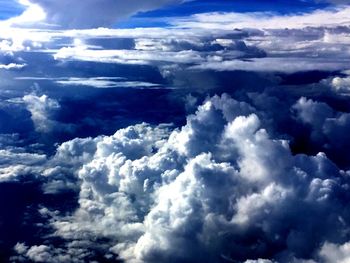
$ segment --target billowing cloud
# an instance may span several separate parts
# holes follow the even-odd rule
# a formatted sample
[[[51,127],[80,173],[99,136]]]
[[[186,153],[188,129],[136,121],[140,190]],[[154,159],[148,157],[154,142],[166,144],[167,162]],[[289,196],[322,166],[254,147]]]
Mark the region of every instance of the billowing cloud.
[[[350,90],[350,71],[345,71],[345,76],[338,76],[331,79],[329,85],[331,86],[332,90],[336,92],[336,93],[345,94],[349,94]]]
[[[350,243],[340,244],[325,243],[322,247],[319,253],[322,259],[327,263],[335,262],[344,263],[348,262],[350,259]]]
[[[142,262],[243,262],[250,263],[347,261],[349,257],[349,186],[350,108],[347,97],[349,89],[350,38],[349,7],[327,9],[292,15],[265,13],[206,13],[183,18],[167,18],[168,27],[160,28],[118,29],[101,28],[80,29],[110,24],[122,17],[178,1],[135,1],[134,6],[118,1],[86,1],[82,3],[47,0],[23,1],[30,8],[21,16],[3,23],[0,29],[0,72],[3,83],[0,106],[0,141],[0,199],[9,201],[0,203],[0,231],[5,237],[0,242],[0,261],[27,262]],[[30,26],[39,21],[41,28],[51,26],[52,30],[17,28],[12,26]],[[57,29],[53,25],[79,30]],[[214,96],[226,92],[231,95]]]
[[[337,159],[339,164],[349,167],[349,157],[345,154],[339,154],[343,151],[344,147],[348,147],[350,139],[348,133],[344,132],[350,127],[350,114],[346,112],[336,112],[325,103],[320,102],[316,102],[310,99],[302,98],[297,101],[297,102],[292,108],[296,111],[296,116],[300,121],[312,128],[310,136],[310,141],[322,148],[333,158]]]
[[[27,105],[27,109],[30,111],[32,120],[34,124],[37,131],[40,132],[50,132],[55,125],[57,123],[51,118],[55,111],[57,111],[60,107],[59,103],[56,100],[49,98],[45,95],[40,96],[40,97],[32,94],[23,96],[23,102]]]
[[[128,262],[223,262],[227,261],[252,262],[291,262],[295,260],[318,260],[322,258],[346,258],[346,249],[333,244],[342,244],[349,240],[349,233],[343,230],[349,223],[348,203],[350,199],[348,192],[348,173],[338,169],[323,153],[312,156],[291,154],[287,141],[273,139],[263,127],[264,123],[258,117],[254,108],[245,103],[233,100],[227,95],[206,100],[194,115],[188,116],[186,126],[174,130],[165,124],[153,127],[145,123],[119,130],[114,135],[68,141],[60,146],[51,163],[72,163],[80,182],[79,207],[73,214],[62,216],[47,209],[41,209],[41,215],[50,218],[51,225],[55,230],[53,234],[67,241],[60,246],[38,244],[30,247],[21,243],[16,245],[18,257],[38,261],[59,262],[58,257],[76,258],[76,262],[91,257],[91,249],[104,252],[104,260],[124,259]],[[87,241],[97,238],[105,239],[100,248]],[[306,101],[300,101],[304,108],[311,103]],[[302,118],[306,120],[311,118],[305,113]]]

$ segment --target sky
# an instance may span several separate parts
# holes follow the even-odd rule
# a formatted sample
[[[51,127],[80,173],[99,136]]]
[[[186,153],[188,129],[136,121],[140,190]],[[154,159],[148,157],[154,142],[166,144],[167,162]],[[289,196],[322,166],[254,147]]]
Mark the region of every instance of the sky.
[[[164,263],[345,263],[350,261],[350,134],[350,1],[344,0],[147,0],[122,1],[118,0],[0,0],[0,262],[82,263],[87,262]]]

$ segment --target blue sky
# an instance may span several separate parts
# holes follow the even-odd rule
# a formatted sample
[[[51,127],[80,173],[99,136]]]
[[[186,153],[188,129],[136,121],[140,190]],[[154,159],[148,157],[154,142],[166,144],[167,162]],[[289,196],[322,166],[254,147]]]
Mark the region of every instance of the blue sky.
[[[24,11],[24,7],[15,1],[9,0],[1,0],[0,3],[0,19],[2,20],[7,19],[16,15],[18,15],[22,12]]]
[[[329,6],[329,4],[323,3],[315,3],[314,1],[286,0],[273,1],[261,0],[252,0],[248,1],[239,0],[235,1],[229,0],[218,0],[214,1],[210,0],[203,0],[199,1],[197,0],[183,3],[183,4],[175,6],[174,5],[167,8],[163,8],[159,10],[147,12],[138,16],[152,17],[165,16],[185,16],[197,13],[212,12],[262,12],[267,11],[285,14],[297,12],[305,12]]]
[[[317,263],[350,262],[350,154],[350,6],[347,0],[313,1],[257,1],[105,0],[34,0],[17,2],[0,0],[0,262],[86,263],[90,262],[161,263]]]

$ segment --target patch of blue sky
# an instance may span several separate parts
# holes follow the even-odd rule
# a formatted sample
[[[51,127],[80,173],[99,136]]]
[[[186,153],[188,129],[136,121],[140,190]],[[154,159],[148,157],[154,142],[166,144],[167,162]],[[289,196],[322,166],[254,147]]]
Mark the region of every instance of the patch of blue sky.
[[[5,20],[18,15],[22,13],[23,12],[25,8],[15,0],[0,0],[0,20]]]

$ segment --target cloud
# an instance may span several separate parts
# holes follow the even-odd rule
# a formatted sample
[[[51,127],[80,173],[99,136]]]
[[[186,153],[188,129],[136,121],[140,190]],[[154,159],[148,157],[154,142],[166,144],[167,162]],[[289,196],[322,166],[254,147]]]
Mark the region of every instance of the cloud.
[[[344,132],[350,127],[350,114],[346,112],[336,112],[325,103],[320,102],[316,102],[310,99],[300,98],[291,108],[295,110],[296,116],[301,122],[309,126],[312,130],[310,136],[311,143],[318,145],[319,149],[322,149],[327,152],[332,159],[337,160],[338,165],[341,165],[345,167],[349,167],[349,159],[345,153],[341,154],[347,146],[349,141],[348,133]]]
[[[302,260],[318,260],[318,251],[332,250],[328,257],[340,258],[337,247],[327,245],[347,242],[350,237],[344,229],[350,220],[347,205],[350,199],[348,192],[348,173],[339,169],[322,153],[312,156],[291,154],[287,141],[272,138],[263,127],[265,121],[259,118],[255,109],[246,103],[236,101],[224,95],[207,99],[193,115],[188,116],[186,125],[176,130],[167,125],[151,126],[145,123],[118,130],[114,135],[68,141],[59,147],[56,154],[50,162],[57,166],[61,163],[70,164],[80,182],[79,207],[73,214],[58,215],[47,209],[42,211],[42,215],[48,216],[51,225],[55,230],[54,235],[67,241],[60,246],[46,245],[25,246],[20,256],[34,260],[34,255],[51,255],[48,262],[56,262],[58,254],[71,257],[75,253],[70,248],[79,248],[79,259],[89,258],[89,251],[103,251],[104,260],[124,259],[128,262],[220,262],[224,261],[259,262],[290,262],[294,258]],[[106,239],[102,244],[85,242],[96,237]],[[303,99],[301,103],[307,109],[313,104]],[[312,118],[305,114],[300,115],[305,120]],[[40,251],[33,254],[28,251]],[[326,244],[322,249],[319,244]]]
[[[40,96],[40,97],[32,94],[23,96],[23,101],[26,105],[28,110],[31,114],[31,118],[34,124],[37,131],[45,133],[50,132],[56,124],[56,121],[51,119],[55,111],[57,111],[60,107],[59,103],[56,100],[52,99],[45,95]]]
[[[333,25],[326,28],[321,23],[313,28],[308,26],[289,29],[282,28],[254,30],[244,29],[240,31],[229,31],[221,28],[218,24],[213,35],[214,29],[190,27],[181,30],[181,35],[175,37],[171,34],[178,35],[180,28],[172,28],[160,30],[150,29],[144,29],[149,32],[148,36],[140,34],[136,31],[110,31],[110,34],[116,37],[134,37],[135,47],[131,49],[107,49],[91,47],[81,42],[72,46],[51,50],[55,59],[59,61],[80,61],[106,63],[147,65],[154,65],[160,68],[170,65],[186,66],[192,69],[200,70],[233,71],[278,72],[289,73],[312,71],[342,71],[348,69],[349,57],[349,51],[346,43],[350,43],[346,36],[349,27],[338,28]],[[97,29],[93,31],[90,30],[73,33],[86,40],[94,36],[108,34],[107,29]],[[217,17],[226,16],[218,13]],[[327,15],[334,14],[328,10]],[[259,16],[255,22],[259,24]],[[303,20],[302,16],[297,19]],[[282,20],[287,18],[278,17]],[[209,17],[214,14],[207,14]]]
[[[31,173],[34,173],[42,171],[42,166],[47,162],[47,156],[43,154],[31,153],[26,152],[25,150],[20,148],[11,147],[9,148],[0,150],[0,155],[1,159],[0,166],[0,182],[15,181],[20,181],[22,176],[25,176]]]
[[[26,0],[18,0],[17,2],[22,5],[25,9],[20,15],[16,16],[0,22],[3,27],[18,27],[16,26],[25,27],[29,27],[29,28],[34,26],[43,25],[43,21],[45,20],[46,16],[45,12],[44,11],[39,5],[31,3],[30,1]]]
[[[349,93],[350,89],[350,77],[343,78],[339,77],[337,77],[332,80],[332,87],[336,90],[334,91],[340,92]]]
[[[332,9],[317,10],[309,13],[282,15],[269,12],[242,13],[226,12],[219,12],[196,14],[192,16],[173,21],[172,24],[180,28],[186,28],[217,29],[225,30],[237,28],[268,29],[299,29],[307,27],[335,27],[339,25],[349,25],[349,11],[350,7],[346,6],[347,7],[340,7]]]
[[[66,28],[91,28],[103,26],[109,26],[116,22],[116,21],[142,11],[146,11],[156,9],[165,5],[180,3],[182,1],[172,0],[163,0],[141,1],[133,1],[132,4],[128,2],[109,0],[100,1],[94,0],[90,0],[82,2],[73,2],[66,0],[57,2],[53,0],[30,0],[30,7],[34,4],[39,5],[44,11],[46,15],[46,22]]]
[[[176,27],[126,30],[112,29],[66,30],[2,29],[0,49],[5,54],[10,54],[18,59],[0,61],[3,65],[28,63],[23,70],[29,78],[15,71],[2,70],[1,74],[21,83],[40,81],[56,88],[47,88],[42,96],[31,94],[19,99],[11,97],[24,91],[4,90],[0,111],[3,124],[23,108],[24,114],[19,120],[31,120],[39,136],[46,138],[57,131],[50,145],[61,141],[60,134],[68,128],[63,124],[73,122],[81,129],[68,138],[110,133],[116,127],[124,127],[112,135],[69,140],[56,148],[56,155],[44,147],[7,147],[0,151],[0,182],[24,182],[26,177],[33,181],[43,197],[31,204],[30,223],[42,231],[34,231],[41,236],[34,240],[18,238],[13,244],[18,255],[12,261],[63,262],[109,261],[144,262],[294,262],[317,262],[347,259],[348,226],[350,221],[348,208],[349,160],[348,149],[350,121],[346,99],[348,74],[335,72],[349,68],[348,14],[339,9],[330,9],[325,11],[291,16],[268,14],[203,14],[172,23]],[[193,88],[187,98],[190,113],[205,95],[229,91],[237,100],[226,95],[207,98],[194,114],[189,115],[185,122],[181,104],[188,90],[162,91],[105,89],[95,90],[78,87],[155,87],[154,82],[170,86]],[[71,22],[70,9],[65,22],[60,11],[67,2],[40,1],[52,18],[51,22],[64,22],[67,26],[82,27],[89,26],[85,20]],[[294,81],[310,81],[310,85],[289,85],[288,78]],[[178,127],[158,123],[165,120],[181,123]],[[74,8],[88,8],[89,2],[72,4]],[[234,29],[232,28],[258,25],[259,29]],[[141,120],[150,120],[153,125],[144,123],[129,126]],[[67,200],[61,197],[67,192],[72,194]],[[36,140],[24,133],[21,138]],[[318,83],[319,78],[329,78],[326,82]],[[127,78],[109,77],[117,74]],[[328,72],[317,75],[319,70]],[[10,105],[13,114],[8,114]]]
[[[346,243],[341,245],[329,243],[325,243],[322,247],[319,253],[322,259],[327,263],[335,262],[344,263],[349,261],[350,259],[350,244]]]
[[[135,88],[155,88],[160,87],[158,84],[146,82],[138,81],[122,81],[122,79],[118,78],[112,78],[99,77],[95,78],[71,78],[64,80],[65,79],[56,80],[56,83],[61,85],[68,86],[84,86],[98,88],[128,88],[126,87]]]
[[[236,71],[275,72],[290,73],[321,70],[330,72],[347,70],[349,61],[349,16],[348,7],[328,9],[293,15],[283,15],[267,13],[209,13],[199,14],[186,18],[173,18],[168,22],[174,26],[159,28],[113,29],[104,28],[67,30],[57,30],[31,29],[4,27],[0,35],[0,49],[4,52],[36,51],[46,54],[51,54],[57,62],[70,62],[74,61],[134,65],[157,66],[162,73],[164,68],[179,67],[199,70],[230,71]],[[64,2],[45,1],[46,5],[64,5]],[[88,5],[91,1],[73,5]],[[167,75],[173,75],[174,70]]]
[[[153,83],[141,81],[128,81],[127,78],[119,77],[96,77],[86,78],[72,77],[68,78],[62,77],[58,78],[36,77],[18,77],[15,79],[26,81],[26,80],[43,81],[51,81],[62,86],[82,86],[96,88],[161,88],[160,84]]]
[[[350,1],[348,0],[316,0],[316,2],[326,2],[336,4],[342,4],[346,5],[350,4]]]
[[[19,64],[12,63],[8,64],[0,64],[0,69],[10,70],[15,69],[21,69],[25,67],[27,65],[25,64]]]
[[[298,57],[276,58],[269,57],[271,58],[261,58],[249,60],[235,60],[213,61],[205,62],[199,65],[193,66],[192,69],[203,70],[231,71],[240,70],[244,71],[267,72],[275,72],[290,73],[321,70],[322,71],[340,71],[346,68],[347,60],[339,60],[335,61],[332,59],[302,58]]]
[[[229,21],[235,14],[207,14],[202,17],[207,23],[200,27],[197,15],[181,24],[172,23],[178,27],[121,30],[102,28],[86,30],[0,29],[0,48],[3,55],[2,66],[28,64],[22,71],[1,70],[2,78],[19,88],[3,90],[0,112],[2,131],[12,133],[17,126],[31,133],[21,133],[16,142],[1,143],[0,185],[14,183],[26,186],[29,180],[40,190],[40,199],[31,202],[24,193],[22,203],[27,225],[35,227],[34,235],[23,234],[5,242],[16,249],[18,256],[12,261],[63,262],[97,262],[125,260],[129,262],[266,262],[321,261],[347,260],[345,244],[349,241],[348,185],[349,171],[348,143],[349,116],[346,100],[347,74],[333,72],[348,69],[349,56],[347,15],[338,8],[321,13],[289,17],[267,14],[246,14],[241,22]],[[205,95],[229,91],[238,101],[227,96],[208,98],[185,123],[181,102],[188,90],[162,91],[105,89],[94,90],[84,87],[154,87],[154,83],[163,83],[159,88],[171,86],[192,88],[187,99],[190,113]],[[68,138],[98,136],[93,138],[75,139],[61,144],[54,155],[47,147],[26,145],[36,141],[35,135],[45,139],[57,131],[49,146],[61,142],[62,124],[74,122],[80,130]],[[16,100],[12,96],[22,97],[32,82],[41,81],[44,96],[32,94]],[[11,203],[20,199],[2,190],[2,199],[12,201],[1,210],[14,218],[23,218],[8,212],[8,207],[19,207]],[[327,83],[318,84],[317,73],[293,76],[289,74],[315,70],[330,71],[319,78],[329,78]],[[298,81],[311,79],[312,85],[278,85],[289,78]],[[0,226],[10,233],[23,226],[6,222]],[[163,120],[181,123],[180,127],[156,124]],[[261,25],[259,29],[233,29],[233,25],[248,26]],[[303,150],[288,149],[294,139]],[[51,22],[63,21],[59,13],[55,19],[53,13]],[[146,119],[153,123],[129,126]],[[111,135],[119,127],[127,127]],[[33,134],[31,122],[38,133]],[[10,143],[24,147],[10,147]],[[268,19],[277,23],[273,26]]]
[[[90,61],[108,63],[135,64],[141,65],[145,65],[150,64],[155,62],[182,63],[190,63],[199,62],[202,60],[201,56],[197,52],[190,50],[186,50],[178,52],[154,52],[150,51],[128,50],[97,50],[87,49],[84,47],[65,47],[57,51],[57,53],[53,55],[56,60],[73,60]]]
[[[347,95],[350,91],[350,71],[345,71],[344,74],[344,76],[338,76],[331,79],[325,82],[329,82],[330,83],[326,83],[332,88],[332,90],[336,93]]]

